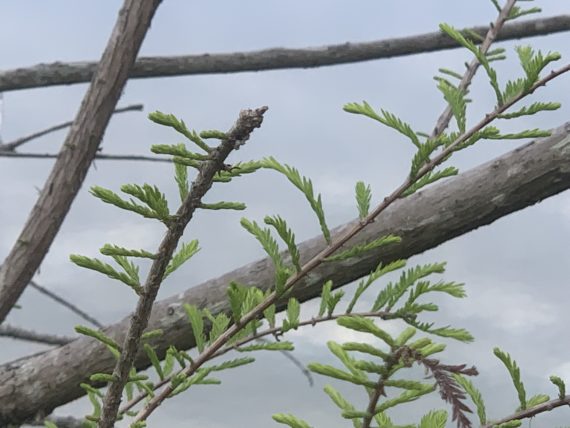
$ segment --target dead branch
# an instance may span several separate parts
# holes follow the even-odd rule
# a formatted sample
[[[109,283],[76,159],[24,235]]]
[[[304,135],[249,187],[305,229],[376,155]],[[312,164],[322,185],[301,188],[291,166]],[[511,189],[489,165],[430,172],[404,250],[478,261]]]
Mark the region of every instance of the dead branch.
[[[104,160],[127,161],[139,161],[162,162],[172,163],[171,159],[141,155],[121,154],[107,154],[99,153],[95,155],[95,159]],[[57,159],[59,155],[51,153],[30,153],[8,152],[0,151],[0,157],[5,157],[19,159]]]
[[[360,43],[348,43],[298,49],[274,48],[258,51],[161,57],[144,57],[137,60],[130,74],[130,78],[144,78],[206,74],[213,74],[297,68],[310,68],[388,58],[454,48],[458,47],[457,43],[439,31],[419,35]],[[44,87],[88,82],[92,77],[97,67],[97,62],[78,62],[68,63],[57,62],[49,64],[39,64],[31,67],[8,70],[0,73],[0,92],[39,87]],[[549,34],[570,30],[570,15],[561,15],[553,17],[519,21],[506,24],[496,40],[510,40]],[[470,28],[483,38],[488,29],[487,25]]]
[[[482,428],[491,428],[505,424],[512,421],[518,420],[529,419],[539,414],[554,410],[559,407],[566,406],[570,406],[570,395],[566,395],[566,396],[551,400],[536,406],[531,407],[531,408],[519,411],[500,420],[489,423],[482,426]]]
[[[64,298],[46,288],[41,286],[35,282],[31,280],[30,286],[63,306],[67,308],[88,322],[99,328],[103,328],[103,325],[96,319],[79,308],[75,305]]]
[[[133,0],[125,0],[106,48],[72,126],[38,200],[33,208],[19,237],[0,268],[0,322],[1,324],[32,278],[47,252],[61,225],[78,191],[97,152],[105,130],[126,82],[130,71],[160,0],[140,2]]]
[[[534,141],[487,163],[404,199],[397,201],[349,245],[366,242],[390,233],[402,236],[401,244],[376,249],[349,261],[328,263],[320,267],[292,293],[302,301],[319,297],[324,279],[331,279],[337,288],[368,274],[380,262],[387,262],[421,253],[446,241],[570,188],[570,122],[555,130],[551,137]],[[112,354],[95,340],[80,338],[60,348],[0,366],[0,425],[29,418],[40,411],[49,414],[53,409],[82,395],[84,391],[77,386],[93,372],[110,371],[116,362]],[[180,349],[193,348],[194,343],[182,304],[189,303],[202,307],[206,306],[214,313],[229,311],[225,289],[231,280],[244,284],[254,284],[265,290],[273,284],[273,272],[271,260],[262,259],[191,288],[185,292],[158,302],[154,305],[148,329],[163,329],[163,335],[152,342],[161,357],[171,344]],[[321,236],[304,242],[299,245],[303,260],[308,260],[327,246]],[[124,339],[129,316],[103,330],[120,343]],[[150,366],[146,354],[140,352],[135,362],[138,369]],[[355,224],[356,220],[332,230],[333,238]],[[282,302],[279,307],[281,311],[286,305]]]
[[[51,345],[55,345],[59,346],[64,345],[74,340],[74,338],[42,333],[38,333],[34,331],[21,328],[5,324],[0,325],[0,337],[6,337],[20,340],[36,342]]]
[[[4,144],[0,143],[0,153],[3,151],[14,151],[17,147],[30,141],[41,137],[53,132],[67,128],[73,125],[73,121],[69,121],[48,128],[44,130],[40,131]],[[143,104],[135,104],[113,110],[113,114],[121,113],[131,111],[142,111],[143,107]]]

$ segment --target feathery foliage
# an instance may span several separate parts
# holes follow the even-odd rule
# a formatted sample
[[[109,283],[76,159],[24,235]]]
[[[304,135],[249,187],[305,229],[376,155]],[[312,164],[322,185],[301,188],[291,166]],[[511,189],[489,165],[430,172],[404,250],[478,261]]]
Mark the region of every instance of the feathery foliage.
[[[288,165],[279,163],[274,157],[269,157],[262,160],[262,164],[264,168],[275,170],[286,176],[290,182],[304,194],[311,207],[318,219],[323,235],[328,243],[330,244],[331,241],[329,228],[326,223],[325,217],[322,205],[321,195],[319,193],[315,198],[312,181],[305,177],[300,175],[299,171],[295,168]]]
[[[186,303],[183,308],[189,323],[187,334],[194,338],[197,356],[170,346],[162,358],[152,344],[163,332],[151,331],[140,337],[142,348],[151,364],[151,375],[141,374],[132,366],[123,391],[128,402],[120,417],[137,415],[131,408],[140,402],[145,410],[155,400],[173,397],[197,385],[216,385],[222,382],[212,374],[252,364],[255,360],[247,353],[261,351],[291,352],[294,343],[280,339],[291,331],[324,322],[334,322],[358,338],[347,343],[327,342],[328,349],[340,366],[313,362],[307,367],[311,372],[361,388],[368,402],[351,402],[355,397],[346,397],[329,384],[323,389],[343,416],[356,428],[369,428],[373,422],[384,428],[444,428],[449,419],[446,410],[433,410],[424,415],[418,424],[396,425],[390,416],[391,410],[436,391],[450,407],[451,420],[460,428],[472,428],[470,407],[465,403],[470,398],[481,424],[488,424],[484,401],[480,392],[468,378],[478,374],[476,369],[465,364],[448,365],[432,357],[445,351],[447,345],[433,341],[434,336],[469,342],[474,339],[466,329],[438,325],[422,319],[425,313],[440,310],[430,299],[443,293],[452,298],[464,298],[466,294],[463,283],[432,279],[433,275],[445,273],[445,263],[433,263],[407,268],[405,259],[381,263],[361,281],[344,309],[344,290],[333,291],[333,280],[324,279],[318,315],[303,320],[299,298],[290,292],[302,280],[313,281],[310,271],[328,261],[350,266],[352,259],[368,256],[379,248],[402,241],[399,237],[391,234],[347,247],[347,243],[395,199],[408,196],[439,180],[456,175],[458,169],[446,163],[455,151],[462,150],[482,140],[507,140],[545,137],[550,132],[532,128],[505,134],[489,123],[496,119],[509,120],[558,109],[560,103],[539,101],[512,111],[511,104],[534,92],[545,68],[561,56],[557,53],[544,54],[529,47],[515,48],[525,76],[510,80],[502,87],[491,63],[505,59],[506,51],[501,48],[484,51],[479,45],[485,39],[471,30],[461,31],[442,23],[440,29],[472,54],[484,69],[496,99],[496,107],[480,124],[468,129],[469,77],[442,66],[435,79],[457,129],[446,130],[447,124],[430,134],[414,131],[414,126],[385,109],[374,110],[367,102],[345,104],[345,112],[365,116],[403,135],[415,148],[405,183],[376,208],[371,209],[371,187],[360,180],[355,185],[356,206],[360,222],[355,222],[354,230],[333,240],[326,219],[321,195],[315,192],[312,181],[294,168],[271,157],[227,165],[221,163],[210,183],[226,183],[261,169],[271,169],[285,176],[293,186],[302,192],[316,216],[327,246],[317,255],[302,254],[295,241],[295,233],[280,215],[263,217],[266,227],[243,217],[241,226],[259,242],[275,267],[274,283],[263,289],[229,280],[227,292],[229,310],[200,308]],[[185,144],[160,144],[152,146],[152,153],[173,157],[174,179],[182,205],[191,198],[194,187],[189,173],[199,174],[219,152],[203,140],[229,141],[234,135],[216,130],[194,131],[174,115],[155,112],[148,116],[155,123],[172,128],[196,146],[199,152],[190,151]],[[127,184],[120,190],[132,198],[127,200],[110,190],[93,186],[91,193],[104,202],[161,222],[171,231],[177,227],[178,214],[171,214],[166,196],[156,185]],[[99,251],[114,260],[119,269],[95,258],[73,255],[70,260],[79,266],[100,272],[131,287],[141,296],[148,294],[139,277],[139,268],[130,258],[160,260],[163,254],[106,244]],[[549,400],[547,394],[537,394],[527,399],[517,363],[497,347],[494,352],[508,370],[519,398],[519,410],[531,409]],[[198,240],[180,245],[163,265],[162,281],[198,252]],[[96,426],[101,417],[103,394],[87,383],[81,385],[92,403],[93,411],[86,419],[86,426]],[[102,332],[79,326],[76,331],[103,343],[117,360],[121,360],[122,347]],[[200,198],[194,207],[209,210],[243,210],[247,207],[240,202],[203,203]],[[309,428],[310,424],[292,414],[279,413],[272,416],[276,422],[295,428]],[[114,373],[93,373],[89,381],[113,386],[119,381]],[[538,8],[523,9],[515,5],[507,16],[509,20],[537,12]],[[553,375],[550,380],[557,387],[559,400],[566,400],[565,383]],[[418,380],[410,378],[414,365],[425,369],[427,376]],[[401,329],[396,333],[382,324],[387,320],[401,320]],[[381,277],[400,270],[398,279],[379,285]],[[244,357],[213,362],[229,352],[237,352]],[[519,426],[521,421],[513,417],[499,427]],[[279,323],[275,312],[286,303],[285,316]],[[275,233],[285,244],[289,259],[280,250]],[[371,309],[365,312],[356,311],[363,299]],[[362,297],[377,287],[371,304]],[[130,426],[143,427],[145,420],[138,420]],[[497,0],[490,0],[497,10],[502,10]],[[236,139],[235,149],[246,140]]]

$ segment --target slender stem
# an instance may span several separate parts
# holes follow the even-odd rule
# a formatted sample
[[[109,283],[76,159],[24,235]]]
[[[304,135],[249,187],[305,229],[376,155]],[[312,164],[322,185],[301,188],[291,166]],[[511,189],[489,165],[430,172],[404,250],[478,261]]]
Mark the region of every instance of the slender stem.
[[[139,347],[141,336],[148,323],[154,301],[157,295],[168,265],[187,225],[191,220],[196,210],[200,207],[202,198],[212,186],[215,174],[225,168],[224,162],[231,152],[248,140],[252,132],[261,125],[267,107],[262,107],[254,110],[245,110],[241,111],[238,119],[233,127],[227,132],[226,136],[216,148],[211,151],[209,160],[203,161],[196,178],[192,184],[190,191],[171,222],[157,252],[158,256],[153,262],[135,310],[132,316],[127,334],[122,345],[122,351],[113,373],[115,379],[109,386],[103,402],[103,408],[98,425],[99,428],[112,428],[116,420],[123,391]]]
[[[41,131],[34,133],[24,137],[19,138],[11,142],[0,144],[0,152],[5,151],[13,151],[18,147],[30,141],[41,137],[46,135],[72,126],[73,121],[69,121],[45,129]],[[135,104],[124,107],[115,109],[112,114],[114,114],[132,111],[142,111],[143,107],[143,104]]]
[[[385,380],[384,376],[380,376],[378,381],[371,395],[370,396],[369,403],[367,407],[367,416],[364,417],[362,423],[361,428],[369,428],[371,423],[374,416],[376,407],[381,396],[385,394],[384,389],[384,384]]]
[[[95,155],[95,159],[100,160],[130,161],[144,161],[155,162],[172,163],[171,159],[140,155],[122,154],[107,154],[99,153]],[[0,157],[32,159],[57,159],[59,155],[51,153],[24,153],[5,151],[0,150]]]
[[[333,314],[329,316],[320,317],[316,317],[303,321],[299,322],[299,327],[314,326],[321,323],[335,320],[343,316],[350,316],[373,317],[380,318],[384,320],[400,318],[404,316],[395,316],[392,313],[383,311],[375,312],[366,311],[353,313]],[[279,336],[283,334],[283,327],[269,328],[236,342],[235,344],[223,348],[214,354],[211,359],[219,357],[230,351],[234,350],[249,343],[263,338],[267,336]],[[121,414],[129,410],[145,398],[149,394],[145,393],[141,393],[122,407],[119,412]],[[181,370],[177,373],[169,376],[153,385],[153,390],[156,390],[171,382],[175,375],[184,372]]]
[[[342,317],[349,316],[353,316],[374,318],[380,318],[384,320],[388,320],[400,318],[404,316],[396,316],[392,313],[383,311],[377,312],[368,312],[349,313],[335,314],[323,317],[314,317],[308,320],[299,322],[299,327],[308,326],[314,326],[320,323],[336,320]],[[283,334],[283,327],[273,327],[246,338],[230,346],[224,348],[214,354],[214,357],[218,357],[230,351],[245,345],[250,342],[269,335],[275,336],[279,336]]]
[[[311,372],[307,368],[300,360],[296,358],[292,351],[288,350],[278,350],[282,355],[293,363],[301,372],[307,379],[308,382],[311,387],[314,385],[314,380]],[[267,339],[260,338],[256,340],[261,343],[271,343],[271,341]]]
[[[376,408],[379,400],[382,395],[385,395],[385,383],[394,367],[400,360],[400,356],[403,348],[399,347],[391,350],[385,364],[385,374],[381,375],[378,380],[373,391],[371,393],[369,399],[369,403],[367,407],[367,415],[363,419],[361,428],[369,428],[376,412]]]
[[[539,414],[550,411],[556,408],[568,405],[570,407],[570,395],[566,395],[565,397],[552,400],[549,401],[525,410],[522,410],[504,418],[484,425],[480,428],[491,428],[511,421],[524,419],[531,418]]]
[[[74,338],[49,334],[38,333],[34,331],[6,324],[2,324],[0,327],[0,336],[4,337],[40,343],[50,345],[62,346],[74,340]]]
[[[516,0],[508,0],[507,2],[500,12],[494,24],[490,25],[486,35],[482,43],[479,48],[484,56],[485,55],[503,27],[512,9],[515,4]],[[472,81],[480,65],[481,65],[476,56],[469,64],[458,86],[459,89],[466,92]],[[433,139],[440,135],[448,126],[452,116],[451,106],[447,105],[444,111],[438,119],[430,137]]]
[[[66,307],[79,316],[90,323],[99,328],[103,328],[103,324],[96,319],[67,300],[50,290],[38,284],[34,281],[30,281],[30,286],[65,307]]]

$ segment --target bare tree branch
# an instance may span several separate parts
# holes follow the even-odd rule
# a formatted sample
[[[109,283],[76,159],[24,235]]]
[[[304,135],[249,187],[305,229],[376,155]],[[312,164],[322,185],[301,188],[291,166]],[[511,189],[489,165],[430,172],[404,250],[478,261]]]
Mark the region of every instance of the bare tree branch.
[[[103,328],[103,325],[96,319],[67,300],[55,293],[51,291],[46,288],[39,285],[35,281],[30,281],[30,286],[65,307],[66,307],[79,316],[90,323],[99,328]]]
[[[73,125],[73,121],[69,121],[51,127],[46,129],[29,135],[4,144],[0,143],[0,153],[3,151],[14,151],[17,147],[30,141],[41,137],[53,132],[64,129]],[[142,111],[143,107],[143,104],[135,104],[113,110],[113,114],[121,113],[131,111]]]
[[[133,0],[125,0],[106,48],[72,126],[38,200],[33,208],[21,233],[5,261],[0,268],[0,322],[1,324],[32,278],[46,254],[62,223],[84,179],[95,156],[110,118],[127,80],[129,73],[160,0],[150,0],[142,2]]]
[[[454,48],[458,47],[457,43],[439,31],[419,35],[360,43],[347,43],[298,49],[276,48],[257,51],[228,53],[224,54],[208,54],[162,57],[144,57],[138,59],[130,74],[130,78],[145,78],[205,74],[212,74],[296,68],[308,68],[381,59]],[[40,64],[27,68],[21,68],[0,72],[0,92],[29,88],[82,83],[90,80],[96,68],[97,62],[81,62],[65,63],[58,62],[49,64]],[[505,26],[496,40],[509,40],[543,35],[570,30],[570,15],[561,15],[552,17],[512,22]],[[488,30],[488,26],[479,26],[469,29],[483,37]]]
[[[451,179],[396,202],[349,245],[367,242],[389,233],[403,237],[400,244],[379,248],[347,262],[331,262],[320,267],[292,293],[303,302],[319,296],[325,279],[331,279],[337,288],[370,273],[379,263],[412,256],[423,252],[453,238],[570,188],[570,122],[555,130],[551,137],[534,141],[500,157]],[[0,366],[0,425],[25,420],[40,411],[47,415],[55,408],[84,394],[78,386],[90,373],[111,371],[116,361],[109,351],[95,340],[80,338],[60,348]],[[163,335],[151,341],[162,357],[171,344],[182,350],[195,345],[182,304],[187,303],[209,308],[214,314],[229,310],[225,289],[231,280],[244,284],[254,284],[265,290],[273,284],[274,271],[270,260],[262,259],[191,288],[185,292],[155,303],[148,329],[162,329]],[[303,260],[308,260],[327,246],[322,236],[300,243],[299,248]],[[106,334],[120,342],[124,339],[129,317],[104,329]],[[141,352],[134,363],[140,369],[150,366],[146,354]],[[353,226],[358,219],[335,229],[332,233],[333,238]],[[286,302],[280,302],[280,311],[286,306]],[[37,367],[43,368],[38,375]]]
[[[482,428],[492,428],[499,425],[516,420],[521,420],[534,417],[536,415],[550,411],[562,406],[570,406],[570,395],[566,395],[565,397],[552,400],[546,402],[528,409],[522,410],[515,413],[509,416],[497,421],[483,425]]]
[[[119,154],[107,154],[99,153],[95,155],[95,159],[104,160],[127,161],[140,161],[161,162],[172,163],[171,159],[156,157],[157,156],[152,157],[143,155]],[[32,159],[57,159],[59,155],[50,153],[30,153],[8,152],[0,151],[0,157]]]
[[[74,340],[75,338],[61,336],[57,335],[45,334],[5,324],[0,325],[0,336],[16,339],[41,343],[51,345],[57,345],[59,346],[64,345]]]

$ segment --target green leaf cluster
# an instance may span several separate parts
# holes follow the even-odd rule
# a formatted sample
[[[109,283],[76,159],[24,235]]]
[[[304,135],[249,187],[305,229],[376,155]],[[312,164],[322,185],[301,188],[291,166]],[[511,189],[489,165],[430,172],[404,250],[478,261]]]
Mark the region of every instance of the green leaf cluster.
[[[98,186],[95,186],[90,189],[90,193],[104,202],[118,207],[122,209],[134,212],[146,218],[150,218],[157,219],[166,224],[170,222],[170,215],[168,207],[168,203],[164,194],[160,192],[157,187],[146,184],[142,186],[131,184],[129,185],[124,185],[120,188],[123,192],[135,197],[146,205],[142,205],[132,199],[127,200],[123,199],[118,195],[112,191]]]
[[[346,250],[337,253],[333,255],[326,258],[325,261],[339,261],[348,259],[360,256],[370,251],[390,244],[397,243],[401,242],[401,238],[397,236],[393,235],[388,235],[373,240],[367,243],[361,244],[356,245]]]
[[[155,111],[157,112],[150,113],[148,117],[152,121],[158,124],[172,128],[202,149],[203,150],[208,153],[213,149],[208,146],[196,132],[197,131],[190,131],[187,127],[183,120],[179,119],[172,114],[166,114],[159,111]]]
[[[344,295],[344,291],[339,289],[336,293],[332,293],[332,288],[333,284],[331,280],[327,280],[324,284],[322,288],[320,308],[319,311],[318,316],[321,317],[326,314],[327,317],[331,317],[336,307]]]
[[[257,222],[242,218],[240,222],[243,228],[245,229],[257,239],[272,261],[275,268],[275,289],[278,294],[283,293],[285,284],[291,273],[291,271],[285,264],[281,256],[277,242],[273,237],[270,229],[261,227]],[[281,229],[281,232],[285,233],[287,239],[291,238],[291,236],[287,235],[289,232],[284,221],[280,222],[270,218],[266,218],[267,223],[281,228],[282,226],[286,229]],[[293,241],[289,240],[288,245],[294,245]]]
[[[286,176],[289,181],[303,193],[313,211],[317,217],[324,237],[329,244],[331,241],[329,229],[327,225],[322,204],[321,195],[319,194],[315,197],[312,181],[305,177],[300,175],[299,171],[295,168],[288,165],[279,163],[274,157],[269,157],[262,160],[262,164],[264,168],[277,171]]]

